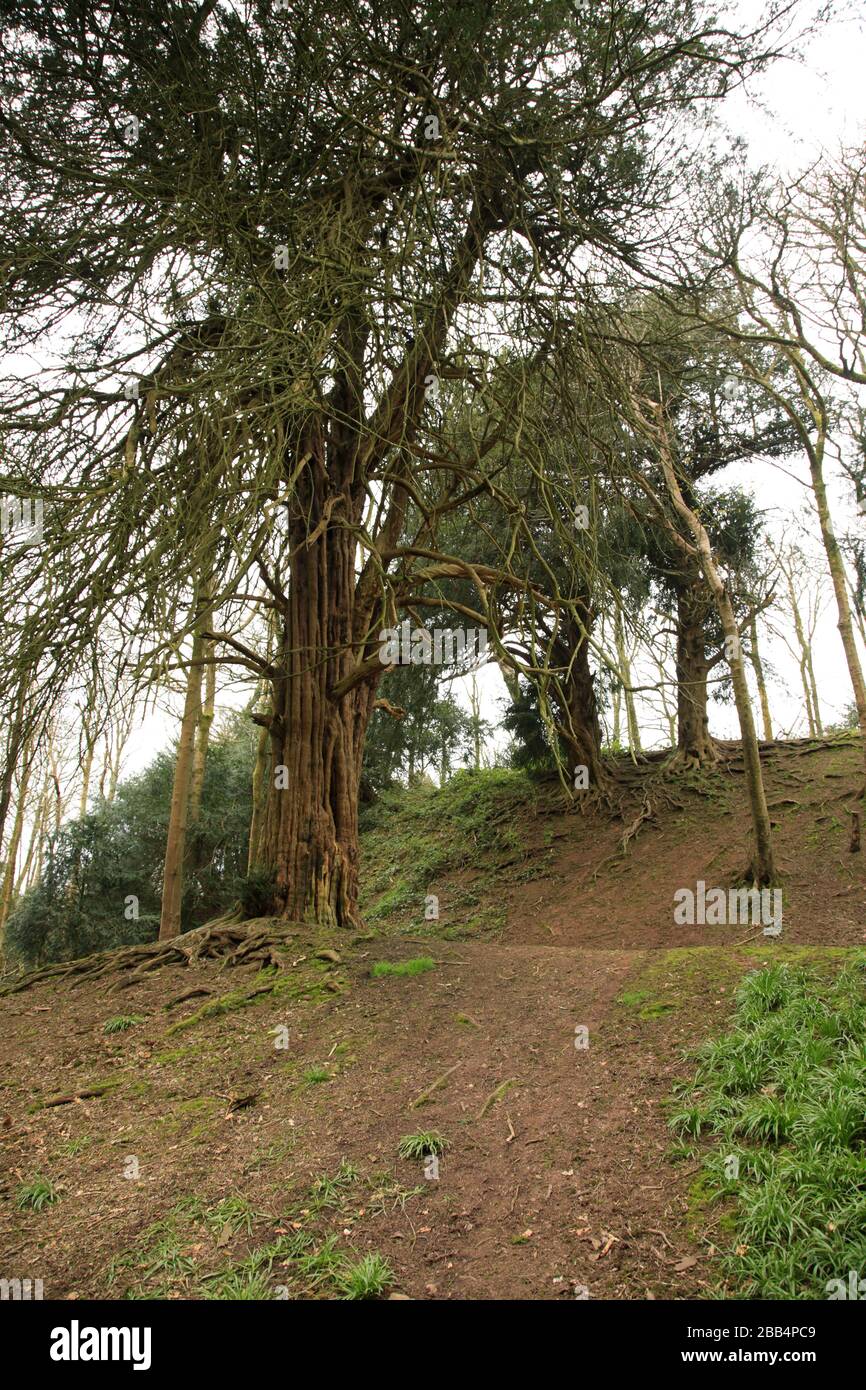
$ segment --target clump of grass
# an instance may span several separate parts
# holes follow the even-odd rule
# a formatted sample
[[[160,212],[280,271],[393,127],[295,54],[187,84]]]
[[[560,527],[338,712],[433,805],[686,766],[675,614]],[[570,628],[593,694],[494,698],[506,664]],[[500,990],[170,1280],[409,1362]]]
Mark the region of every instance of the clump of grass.
[[[310,1208],[315,1211],[324,1208],[341,1206],[345,1200],[347,1187],[358,1181],[359,1175],[357,1168],[347,1161],[343,1160],[338,1171],[334,1177],[330,1177],[326,1174],[320,1175],[313,1180],[310,1190]]]
[[[395,1281],[395,1276],[390,1266],[384,1258],[377,1253],[368,1253],[356,1262],[348,1261],[334,1273],[334,1281],[341,1297],[346,1300],[360,1300],[378,1297]]]
[[[330,1071],[325,1067],[316,1065],[307,1069],[301,1076],[301,1085],[308,1087],[329,1082],[333,1079]]]
[[[337,1250],[337,1235],[331,1234],[314,1250],[300,1255],[297,1260],[298,1276],[308,1288],[315,1289],[325,1284],[333,1284],[338,1280],[346,1262],[345,1256]]]
[[[429,1131],[423,1131],[415,1134],[403,1136],[399,1142],[398,1149],[398,1155],[402,1158],[410,1160],[419,1160],[429,1155],[438,1155],[444,1152],[448,1145],[448,1141],[437,1132]]]
[[[62,1157],[75,1157],[93,1142],[90,1136],[85,1135],[68,1140],[59,1147],[57,1151],[57,1156]]]
[[[207,1211],[204,1218],[205,1224],[212,1233],[219,1235],[228,1227],[232,1235],[242,1230],[250,1234],[259,1215],[246,1198],[240,1195],[233,1195],[223,1199]]]
[[[716,1141],[703,1160],[703,1191],[708,1202],[731,1201],[735,1238],[722,1256],[722,1270],[739,1295],[763,1299],[826,1297],[829,1283],[866,1264],[866,959],[860,954],[831,982],[804,969],[778,964],[748,975],[739,987],[731,1032],[696,1049],[697,1069],[692,1082],[678,1088],[678,1107],[668,1123],[685,1142],[710,1137]]]
[[[38,1212],[59,1201],[60,1194],[56,1185],[49,1179],[37,1173],[31,1182],[20,1185],[17,1190],[15,1206],[19,1210],[30,1210]]]
[[[129,1015],[119,1015],[111,1018],[106,1021],[103,1026],[103,1034],[108,1035],[123,1032],[144,1021],[143,1016]]]
[[[210,1300],[243,1301],[258,1301],[270,1299],[274,1296],[267,1277],[263,1274],[252,1272],[241,1272],[232,1270],[213,1282],[207,1290],[206,1298]]]
[[[396,963],[383,961],[375,963],[372,968],[371,973],[374,978],[386,976],[412,976],[420,974],[435,968],[435,961],[428,957],[419,957]]]

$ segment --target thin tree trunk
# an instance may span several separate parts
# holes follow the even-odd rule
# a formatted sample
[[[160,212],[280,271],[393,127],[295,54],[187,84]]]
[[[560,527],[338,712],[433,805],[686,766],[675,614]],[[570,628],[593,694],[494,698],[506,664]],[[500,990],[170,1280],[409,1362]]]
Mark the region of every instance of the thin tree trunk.
[[[190,787],[188,824],[191,829],[199,820],[210,736],[215,712],[216,664],[214,660],[214,642],[202,639],[202,658],[204,662],[204,694],[197,722]],[[208,613],[202,626],[204,631],[209,630],[212,622],[212,615]]]
[[[201,691],[202,675],[201,658],[204,641],[199,624],[194,634],[191,658],[188,666],[185,699],[175,766],[164,867],[161,915],[159,933],[159,940],[170,939],[180,934],[184,873],[184,864],[195,734],[201,708]]]
[[[51,791],[51,775],[50,770],[46,769],[38,816],[39,837],[37,843],[36,858],[31,886],[39,882],[41,878],[45,847],[48,837],[49,806]]]
[[[24,711],[28,682],[27,672],[22,672],[19,683],[15,715],[6,739],[2,780],[0,780],[0,851],[4,842],[6,822],[12,795],[15,772],[24,737]],[[0,873],[5,872],[5,860],[0,862]]]
[[[750,621],[750,658],[755,676],[762,714],[764,737],[765,741],[771,741],[773,737],[772,725],[767,691],[763,668],[758,645],[758,637],[756,616],[753,611]]]
[[[621,610],[617,607],[615,617],[615,635],[617,659],[623,683],[622,688],[625,706],[630,749],[634,752],[641,752],[640,734],[634,699],[631,689],[632,680],[630,664],[626,649],[625,638]]]
[[[804,693],[810,737],[820,737],[822,732],[817,704],[817,693],[814,688],[814,675],[810,683],[809,664],[810,660],[809,645],[806,639],[802,618],[795,591],[791,570],[785,570],[789,600],[800,657],[799,666]]]
[[[63,818],[64,806],[62,787],[60,776],[60,770],[57,760],[54,742],[55,730],[52,726],[48,735],[47,751],[51,774],[51,781],[54,793],[54,832],[55,836],[59,834]]]
[[[806,669],[811,691],[815,722],[818,738],[823,737],[824,730],[820,712],[820,706],[816,681],[814,671],[811,647],[811,642],[809,642],[806,649]]]
[[[260,728],[252,779],[252,812],[250,826],[247,869],[248,875],[261,865],[262,861],[264,820],[269,799],[267,778],[271,760],[270,755],[271,738],[268,724]]]
[[[622,701],[620,688],[617,688],[612,691],[612,740],[614,747],[619,748],[621,741],[621,709]]]
[[[131,705],[125,713],[122,712],[116,726],[116,742],[114,750],[110,757],[110,776],[106,799],[111,804],[115,799],[123,755],[131,734],[135,711],[135,707]]]
[[[7,850],[2,886],[0,893],[0,962],[4,955],[5,931],[12,904],[15,884],[15,872],[25,816],[26,799],[32,763],[29,755],[23,764],[18,790],[15,816]]]
[[[40,799],[28,844],[27,853],[15,886],[16,897],[25,892],[30,885],[30,876],[34,861],[36,849],[43,832],[44,806],[42,799]]]
[[[715,563],[708,534],[697,515],[686,505],[676,478],[663,424],[659,431],[659,455],[667,487],[675,508],[692,534],[703,571],[715,601],[724,633],[740,728],[746,780],[754,834],[754,851],[748,874],[754,884],[761,887],[775,883],[775,869],[771,827],[760,761],[760,755],[736,618],[730,596]]]
[[[821,533],[836,600],[837,612],[837,624],[845,655],[857,710],[861,744],[861,754],[866,772],[866,686],[854,635],[844,564],[832,522],[823,473],[823,460],[825,437],[822,430],[816,445],[809,449],[810,475],[817,508]]]
[[[804,694],[804,700],[806,711],[809,736],[815,739],[818,735],[818,729],[815,717],[810,686],[806,668],[805,657],[801,656],[799,667]]]
[[[659,676],[658,690],[664,717],[667,721],[669,733],[669,746],[674,750],[677,746],[677,710],[669,703],[665,687],[668,680],[668,673],[666,665],[666,659],[669,655],[666,650],[660,655],[654,652],[654,660]]]
[[[470,704],[472,719],[474,759],[475,771],[481,770],[481,710],[478,695],[476,678],[473,674],[471,682]]]
[[[85,758],[82,767],[82,785],[79,806],[79,816],[83,818],[87,812],[90,781],[94,758],[94,743],[88,739],[86,746]]]

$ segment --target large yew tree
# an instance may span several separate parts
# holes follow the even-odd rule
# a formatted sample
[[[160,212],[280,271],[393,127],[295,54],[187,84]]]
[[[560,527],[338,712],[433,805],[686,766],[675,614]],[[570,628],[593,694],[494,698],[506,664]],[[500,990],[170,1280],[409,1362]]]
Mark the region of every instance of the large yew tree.
[[[439,549],[438,523],[493,486],[504,455],[544,458],[512,418],[500,434],[455,451],[438,434],[434,390],[441,379],[462,377],[486,389],[478,345],[532,339],[539,312],[583,292],[587,268],[635,267],[656,239],[694,140],[677,131],[678,113],[705,110],[768,56],[770,25],[792,5],[771,2],[756,32],[739,34],[703,0],[502,0],[415,4],[391,0],[265,3],[25,3],[2,7],[0,147],[8,178],[0,213],[2,301],[7,347],[38,366],[6,391],[2,416],[7,490],[47,497],[49,538],[4,575],[5,611],[26,600],[41,616],[23,651],[9,644],[3,694],[14,696],[22,663],[52,692],[108,629],[134,670],[184,667],[180,642],[197,631],[202,646],[266,684],[271,787],[257,857],[274,870],[276,912],[338,926],[355,920],[358,876],[357,806],[363,744],[382,671],[378,636],[430,582],[470,580],[477,601],[459,608],[461,625],[494,624],[488,593],[498,585],[525,582],[508,567],[487,571]],[[225,615],[255,601],[269,612],[267,651],[240,639]],[[530,523],[514,509],[514,546]],[[406,514],[414,503],[418,533],[406,537]]]

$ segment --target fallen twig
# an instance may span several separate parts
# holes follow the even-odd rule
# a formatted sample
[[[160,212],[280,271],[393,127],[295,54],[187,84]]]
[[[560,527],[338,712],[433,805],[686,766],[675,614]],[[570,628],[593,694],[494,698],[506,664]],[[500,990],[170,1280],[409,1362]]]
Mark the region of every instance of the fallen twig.
[[[462,1064],[458,1062],[451,1067],[439,1077],[424,1091],[410,1103],[409,1109],[415,1109],[424,1103],[436,1090],[440,1089],[448,1078]]]
[[[491,1107],[506,1093],[509,1088],[517,1082],[517,1078],[510,1078],[497,1086],[487,1097],[477,1117],[480,1120],[485,1117]]]

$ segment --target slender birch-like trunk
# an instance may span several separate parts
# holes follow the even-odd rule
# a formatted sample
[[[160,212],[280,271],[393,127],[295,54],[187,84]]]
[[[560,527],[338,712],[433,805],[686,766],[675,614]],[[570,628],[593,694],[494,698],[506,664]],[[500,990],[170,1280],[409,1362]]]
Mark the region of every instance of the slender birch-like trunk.
[[[196,727],[200,716],[202,675],[201,660],[204,640],[200,624],[194,634],[191,658],[187,668],[185,698],[175,767],[164,865],[162,903],[159,936],[160,940],[170,939],[180,934],[184,875],[184,865]]]
[[[732,601],[714,559],[708,534],[696,513],[686,504],[676,478],[664,423],[658,428],[659,456],[667,488],[675,509],[692,535],[701,567],[715,602],[724,633],[726,652],[731,674],[740,729],[747,789],[754,834],[754,851],[748,874],[755,885],[761,887],[771,885],[776,878],[771,827],[762,774],[759,749],[738,628]]]
[[[772,724],[764,672],[759,650],[756,616],[753,612],[750,622],[750,659],[755,676],[761,709],[764,735],[765,741],[771,741],[773,737]]]

